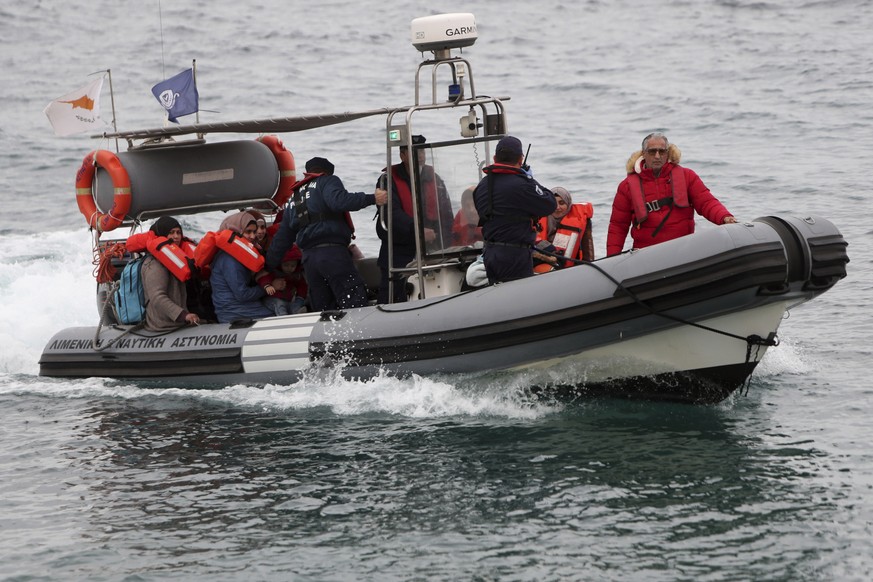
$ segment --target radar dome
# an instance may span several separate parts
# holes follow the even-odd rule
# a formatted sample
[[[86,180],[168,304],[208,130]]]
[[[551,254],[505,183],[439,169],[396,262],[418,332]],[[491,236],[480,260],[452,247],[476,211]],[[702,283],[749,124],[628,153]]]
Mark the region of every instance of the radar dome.
[[[421,52],[430,51],[434,52],[473,45],[477,38],[477,31],[474,14],[470,13],[450,13],[418,18],[414,19],[411,24],[411,40],[416,49]]]

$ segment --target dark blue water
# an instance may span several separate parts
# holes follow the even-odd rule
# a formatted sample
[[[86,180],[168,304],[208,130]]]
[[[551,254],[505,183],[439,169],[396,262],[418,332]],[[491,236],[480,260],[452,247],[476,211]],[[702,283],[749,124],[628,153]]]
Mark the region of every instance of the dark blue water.
[[[479,42],[467,51],[480,93],[509,96],[510,131],[532,145],[531,162],[538,179],[594,203],[596,253],[603,255],[610,204],[626,160],[644,134],[663,129],[683,151],[683,160],[743,220],[774,213],[820,214],[835,222],[850,243],[849,277],[812,303],[795,308],[780,329],[782,344],[767,353],[745,394],[713,407],[597,400],[566,406],[525,399],[525,377],[492,377],[475,381],[309,378],[289,386],[228,386],[214,392],[151,388],[103,380],[57,381],[37,377],[41,347],[57,328],[96,323],[89,235],[74,202],[74,174],[88,150],[115,145],[81,136],[55,138],[41,110],[50,100],[85,84],[91,72],[111,67],[119,128],[161,126],[161,111],[149,88],[196,62],[203,121],[339,112],[411,103],[417,54],[408,42],[410,19],[459,8],[455,5],[320,3],[162,3],[112,3],[76,5],[53,0],[0,7],[1,84],[0,163],[0,411],[0,580],[868,580],[873,574],[873,473],[870,362],[873,230],[866,187],[873,123],[873,8],[867,2],[695,2],[467,3],[479,22]],[[324,154],[351,189],[370,189],[383,163],[383,119],[373,119],[322,131],[281,136],[300,160]],[[365,253],[377,252],[369,215],[355,217]],[[109,119],[108,87],[104,91],[104,118]]]
[[[469,415],[416,418],[373,412],[343,415],[324,407],[273,410],[191,398],[142,395],[134,399],[3,397],[4,408],[18,406],[5,431],[17,434],[19,445],[5,451],[3,480],[4,532],[2,539],[9,574],[53,572],[61,577],[215,578],[394,579],[852,579],[851,559],[864,568],[868,532],[847,509],[864,501],[852,494],[850,462],[819,447],[811,433],[787,434],[779,425],[779,412],[758,395],[719,407],[613,402],[592,403],[532,419]]]

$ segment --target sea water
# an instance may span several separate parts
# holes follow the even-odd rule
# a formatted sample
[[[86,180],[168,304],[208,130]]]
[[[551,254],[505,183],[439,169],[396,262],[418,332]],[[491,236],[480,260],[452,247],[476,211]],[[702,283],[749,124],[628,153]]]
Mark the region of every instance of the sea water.
[[[0,6],[0,120],[0,408],[0,580],[867,580],[873,573],[873,470],[871,466],[871,226],[867,171],[873,151],[873,7],[865,1],[541,2],[392,3],[180,2],[74,3],[46,0]],[[118,129],[158,127],[164,122],[150,86],[196,63],[203,122],[353,111],[411,104],[418,54],[409,41],[409,22],[417,16],[469,10],[477,16],[479,41],[467,50],[479,93],[508,97],[509,130],[531,146],[530,163],[537,178],[594,204],[596,254],[603,256],[611,201],[628,157],[648,132],[662,130],[683,150],[683,160],[740,219],[776,214],[821,215],[835,222],[850,244],[849,277],[811,303],[793,309],[780,328],[781,344],[767,352],[745,393],[713,407],[594,399],[567,405],[527,400],[523,374],[472,379],[421,378],[350,381],[329,373],[266,388],[232,384],[208,392],[96,379],[40,379],[37,363],[46,340],[60,328],[97,323],[90,238],[75,203],[74,174],[90,149],[115,147],[114,140],[54,136],[42,110],[51,100],[85,84],[92,72],[111,68]],[[350,190],[370,190],[384,163],[384,118],[281,137],[299,160],[328,156]],[[369,210],[356,213],[360,246],[370,257],[379,250]],[[192,221],[185,224],[193,235],[218,226]],[[103,118],[112,120],[107,82],[103,95]]]

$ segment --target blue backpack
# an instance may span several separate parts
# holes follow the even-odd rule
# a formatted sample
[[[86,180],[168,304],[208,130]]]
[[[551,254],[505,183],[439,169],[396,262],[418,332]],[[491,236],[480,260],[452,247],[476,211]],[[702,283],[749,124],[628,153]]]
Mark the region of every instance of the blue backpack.
[[[114,297],[114,301],[119,323],[124,324],[137,324],[143,321],[145,316],[145,304],[144,291],[141,278],[141,272],[144,256],[130,261],[124,268],[119,279],[119,285]]]

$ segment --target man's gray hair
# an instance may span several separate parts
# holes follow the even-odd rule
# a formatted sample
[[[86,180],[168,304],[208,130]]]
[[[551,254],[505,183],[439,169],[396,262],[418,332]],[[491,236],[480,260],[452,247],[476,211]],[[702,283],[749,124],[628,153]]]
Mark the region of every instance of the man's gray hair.
[[[664,140],[666,149],[669,149],[670,143],[666,135],[660,132],[651,133],[644,138],[642,142],[642,149],[645,153],[649,141],[654,138],[659,138]]]

